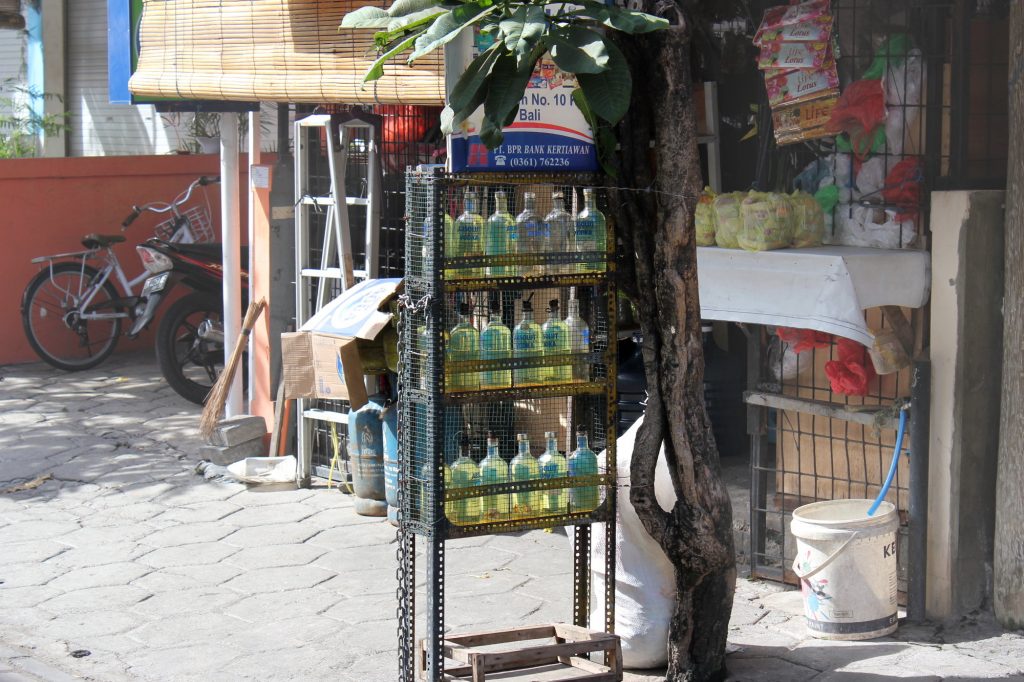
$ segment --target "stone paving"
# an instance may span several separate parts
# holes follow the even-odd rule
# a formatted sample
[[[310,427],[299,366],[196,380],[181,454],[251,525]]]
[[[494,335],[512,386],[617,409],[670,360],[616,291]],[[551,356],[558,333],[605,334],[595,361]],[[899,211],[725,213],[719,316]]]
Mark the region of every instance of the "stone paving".
[[[38,364],[0,368],[0,661],[0,682],[91,680],[313,680],[389,682],[396,678],[394,529],[385,522],[355,515],[350,497],[332,489],[295,490],[291,485],[247,489],[244,485],[207,482],[195,474],[198,409],[171,392],[148,354],[114,357],[97,369],[69,375]],[[817,681],[1024,679],[1024,638],[1002,632],[983,614],[952,626],[902,627],[896,636],[866,643],[836,643],[806,639],[799,615],[799,595],[772,584],[740,580],[730,630],[730,680],[813,680]],[[571,611],[570,544],[564,533],[537,532],[450,542],[447,557],[448,628],[458,631],[564,620]],[[658,671],[633,671],[627,681],[663,679]],[[10,488],[28,483],[32,488],[14,492]]]

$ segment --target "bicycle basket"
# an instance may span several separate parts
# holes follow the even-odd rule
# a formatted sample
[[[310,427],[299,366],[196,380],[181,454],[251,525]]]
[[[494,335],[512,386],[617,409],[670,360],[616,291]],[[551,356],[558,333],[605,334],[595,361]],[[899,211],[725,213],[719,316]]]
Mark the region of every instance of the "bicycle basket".
[[[216,241],[208,207],[201,205],[196,205],[180,213],[188,220],[194,243],[206,243]],[[175,218],[171,218],[158,224],[154,229],[155,237],[169,242],[176,231]]]

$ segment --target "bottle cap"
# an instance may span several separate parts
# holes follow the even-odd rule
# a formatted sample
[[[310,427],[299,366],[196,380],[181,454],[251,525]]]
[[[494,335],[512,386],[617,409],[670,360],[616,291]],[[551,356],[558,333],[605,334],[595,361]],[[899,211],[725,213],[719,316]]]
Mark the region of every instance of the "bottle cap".
[[[564,199],[564,195],[562,191],[560,190],[554,190],[552,193],[552,199],[556,201],[562,200]]]
[[[587,435],[587,431],[586,427],[580,426],[576,429],[577,436],[585,436]]]
[[[527,441],[528,439],[528,434],[524,433],[520,433],[518,434],[517,435],[517,441],[521,442],[523,441]]]
[[[501,306],[500,301],[496,296],[490,300],[489,305],[489,309],[491,313],[501,313]]]
[[[458,314],[467,316],[470,315],[471,311],[469,304],[465,302],[461,302],[458,307]]]
[[[552,432],[548,431],[550,432],[545,432],[545,438],[548,439],[552,439],[556,437],[554,432]]]
[[[527,299],[522,301],[522,312],[532,312],[532,305],[531,301]]]
[[[549,301],[549,309],[552,311],[557,311],[559,307],[559,300],[557,299],[553,299]]]
[[[499,198],[503,199],[507,196],[505,191],[501,190],[499,190],[494,193],[494,197],[497,199]]]

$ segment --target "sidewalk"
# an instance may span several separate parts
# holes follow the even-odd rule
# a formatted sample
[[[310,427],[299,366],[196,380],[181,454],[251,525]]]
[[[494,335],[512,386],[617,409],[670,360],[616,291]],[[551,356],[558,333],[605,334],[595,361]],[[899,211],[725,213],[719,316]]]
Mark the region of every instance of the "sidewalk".
[[[195,474],[198,409],[171,392],[149,354],[113,358],[99,368],[73,375],[36,365],[0,368],[0,490],[33,481],[31,489],[0,494],[0,682],[35,680],[328,680],[344,682],[391,682],[396,678],[395,565],[394,529],[385,522],[354,515],[350,497],[331,489],[298,490],[286,485],[271,491],[207,482]],[[901,627],[896,637],[865,643],[837,643],[806,639],[799,614],[799,595],[772,584],[740,580],[731,622],[729,680],[802,680],[1024,680],[1024,637],[1000,632],[986,615],[947,627]],[[492,536],[449,543],[446,555],[448,608],[446,626],[455,631],[564,620],[571,614],[571,547],[564,533],[533,532],[519,536]],[[658,680],[661,674],[633,674],[627,680]]]

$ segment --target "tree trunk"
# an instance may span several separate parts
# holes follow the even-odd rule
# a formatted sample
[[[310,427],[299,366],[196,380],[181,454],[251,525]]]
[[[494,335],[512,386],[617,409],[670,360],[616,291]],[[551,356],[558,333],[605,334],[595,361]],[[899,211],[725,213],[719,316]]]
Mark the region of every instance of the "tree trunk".
[[[622,40],[623,49],[633,69],[634,91],[629,114],[620,128],[621,153],[619,175],[610,184],[627,189],[610,193],[622,241],[621,283],[636,304],[644,339],[643,348],[649,395],[643,424],[636,437],[631,470],[630,499],[647,531],[660,544],[675,569],[677,592],[668,645],[669,669],[667,680],[715,680],[725,677],[725,646],[736,578],[730,501],[720,474],[719,460],[703,398],[703,351],[697,281],[694,211],[702,186],[695,111],[692,94],[689,33],[678,6],[670,5],[672,28]],[[653,490],[655,466],[663,442],[677,501],[669,512],[660,509]],[[664,5],[645,0],[638,9],[665,16]]]
[[[994,607],[997,618],[1004,626],[1017,629],[1024,628],[1024,528],[1020,520],[1024,518],[1024,350],[1019,342],[1024,335],[1024,272],[1021,268],[1024,256],[1024,116],[1024,8],[1016,2],[1011,4],[1010,44],[1009,121],[1010,136],[1005,221],[1005,285],[1003,305],[1004,331],[1000,438],[998,460],[994,562]]]

